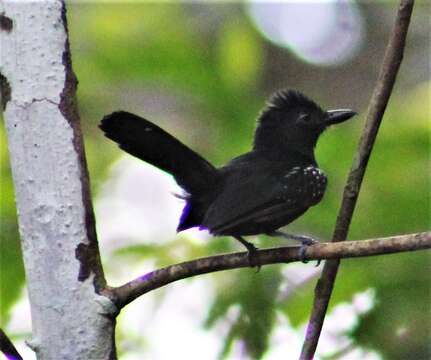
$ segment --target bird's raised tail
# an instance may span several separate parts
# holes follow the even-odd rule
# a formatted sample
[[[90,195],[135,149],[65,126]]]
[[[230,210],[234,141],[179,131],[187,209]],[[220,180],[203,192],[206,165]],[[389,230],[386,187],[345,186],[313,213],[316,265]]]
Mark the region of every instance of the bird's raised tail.
[[[99,126],[104,132],[106,137],[118,143],[119,147],[130,154],[163,170],[173,175],[178,184],[191,196],[204,192],[217,178],[218,174],[216,169],[209,162],[162,129],[150,122],[136,115],[123,111],[118,111],[104,117]]]

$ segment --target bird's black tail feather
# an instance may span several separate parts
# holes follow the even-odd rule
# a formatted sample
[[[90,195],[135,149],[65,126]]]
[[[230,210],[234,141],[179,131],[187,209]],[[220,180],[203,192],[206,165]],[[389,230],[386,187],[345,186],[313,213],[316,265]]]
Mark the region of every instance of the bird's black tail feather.
[[[217,170],[206,160],[175,138],[154,124],[140,117],[130,113],[122,111],[118,111],[104,117],[99,127],[104,131],[106,137],[118,143],[119,147],[130,154],[163,170],[173,175],[179,185],[191,195],[204,191],[209,186],[214,183],[217,177]]]

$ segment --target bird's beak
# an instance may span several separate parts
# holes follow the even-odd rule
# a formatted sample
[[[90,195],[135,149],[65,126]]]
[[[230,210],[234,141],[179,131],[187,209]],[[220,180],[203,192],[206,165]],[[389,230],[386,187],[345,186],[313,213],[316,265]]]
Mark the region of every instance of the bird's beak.
[[[349,109],[339,109],[337,110],[330,110],[326,112],[327,116],[325,122],[327,126],[334,124],[337,124],[345,121],[357,114],[353,111]]]

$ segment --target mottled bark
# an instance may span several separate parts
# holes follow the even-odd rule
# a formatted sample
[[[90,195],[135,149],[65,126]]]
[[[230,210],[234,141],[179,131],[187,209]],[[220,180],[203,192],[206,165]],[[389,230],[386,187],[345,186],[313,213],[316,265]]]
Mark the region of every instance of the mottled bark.
[[[33,337],[28,343],[36,352],[39,359],[104,359],[115,358],[114,332],[116,308],[111,301],[100,293],[106,284],[98,250],[93,211],[90,199],[89,183],[75,97],[77,81],[72,71],[64,3],[60,1],[24,2],[3,0],[0,4],[0,43],[1,47],[0,74],[2,99],[18,213],[19,226],[31,309]]]

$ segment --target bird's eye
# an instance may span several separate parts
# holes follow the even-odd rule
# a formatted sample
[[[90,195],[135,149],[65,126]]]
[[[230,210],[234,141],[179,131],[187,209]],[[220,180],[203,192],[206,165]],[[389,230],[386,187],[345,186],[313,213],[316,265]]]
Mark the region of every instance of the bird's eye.
[[[310,120],[310,115],[306,113],[303,113],[298,116],[297,123],[302,124],[307,124]]]

